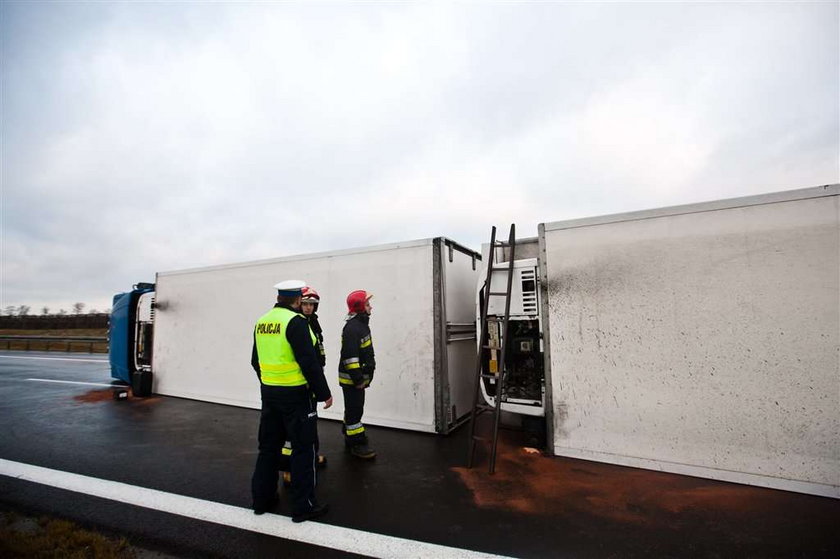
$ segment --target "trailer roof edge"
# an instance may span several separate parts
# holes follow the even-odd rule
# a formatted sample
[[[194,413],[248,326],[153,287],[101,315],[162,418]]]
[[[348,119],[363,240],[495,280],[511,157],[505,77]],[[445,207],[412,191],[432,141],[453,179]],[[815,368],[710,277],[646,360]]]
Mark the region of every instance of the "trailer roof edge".
[[[432,245],[435,239],[441,239],[446,243],[455,247],[460,251],[468,254],[475,253],[478,259],[481,260],[481,253],[471,249],[446,237],[441,236],[361,247],[311,253],[297,254],[273,258],[214,265],[157,272],[156,276],[165,276],[228,269],[233,269],[243,267],[269,265],[289,261],[297,261],[342,256],[391,250],[399,248],[411,248]]]
[[[820,186],[741,197],[645,210],[551,222],[541,223],[545,231],[551,231],[598,225],[679,215],[745,207],[823,197],[835,196],[840,195],[840,184],[836,183]]]

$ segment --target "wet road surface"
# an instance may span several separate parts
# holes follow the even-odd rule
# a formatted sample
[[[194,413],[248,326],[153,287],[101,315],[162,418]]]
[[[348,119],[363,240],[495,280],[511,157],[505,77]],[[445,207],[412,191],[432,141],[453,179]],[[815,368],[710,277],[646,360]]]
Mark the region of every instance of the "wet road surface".
[[[359,532],[348,532],[368,553],[387,556],[374,544],[378,534],[456,548],[519,557],[840,557],[840,501],[831,499],[571,459],[545,457],[526,448],[522,433],[504,431],[495,476],[488,475],[479,455],[478,468],[464,469],[466,428],[448,437],[373,427],[367,429],[379,456],[371,463],[357,461],[344,453],[339,423],[320,420],[321,449],[330,462],[319,478],[318,497],[332,506],[322,523]],[[106,356],[77,354],[0,352],[0,459],[247,509],[250,505],[250,476],[256,456],[258,411],[168,397],[114,401]],[[185,557],[336,557],[350,554],[329,548],[328,529],[314,530],[315,545],[79,493],[0,475],[0,502],[4,507],[29,513],[57,515],[103,531],[125,536],[131,543]],[[289,517],[291,508],[282,494],[276,515]],[[275,517],[277,523],[292,526],[286,518]]]

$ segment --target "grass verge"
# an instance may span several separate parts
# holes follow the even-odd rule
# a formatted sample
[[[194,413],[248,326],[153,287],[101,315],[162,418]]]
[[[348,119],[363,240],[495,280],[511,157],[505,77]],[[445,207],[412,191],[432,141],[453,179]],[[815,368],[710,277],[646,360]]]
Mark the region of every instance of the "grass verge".
[[[0,513],[0,557],[13,558],[126,559],[136,557],[125,538],[111,539],[97,533],[86,530],[69,521],[45,517],[35,519],[7,511]]]

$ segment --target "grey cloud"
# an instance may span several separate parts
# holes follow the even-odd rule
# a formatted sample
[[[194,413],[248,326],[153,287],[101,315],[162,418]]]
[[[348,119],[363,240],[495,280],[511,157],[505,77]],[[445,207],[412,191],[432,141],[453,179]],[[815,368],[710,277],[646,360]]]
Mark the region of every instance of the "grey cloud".
[[[534,235],[539,222],[836,182],[838,178],[838,7],[833,4],[746,3],[634,4],[336,4],[4,4],[3,9],[3,305],[84,300],[93,306],[159,271],[444,235],[477,248],[492,226],[517,221],[521,235]]]

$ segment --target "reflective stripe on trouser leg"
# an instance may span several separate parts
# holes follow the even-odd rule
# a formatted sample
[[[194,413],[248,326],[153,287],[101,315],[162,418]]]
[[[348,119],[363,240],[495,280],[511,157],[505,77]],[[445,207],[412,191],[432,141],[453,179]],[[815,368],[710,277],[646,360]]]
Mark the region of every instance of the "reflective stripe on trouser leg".
[[[287,440],[281,450],[281,456],[279,457],[278,466],[280,471],[287,472],[291,472],[290,460],[292,452],[292,447],[291,442]]]
[[[357,423],[350,425],[345,425],[345,434],[349,436],[355,435],[357,434],[364,433],[365,429],[363,423]]]
[[[365,391],[352,386],[342,386],[345,404],[344,423],[345,443],[351,446],[365,444],[367,439],[363,424],[362,418],[364,409]]]

